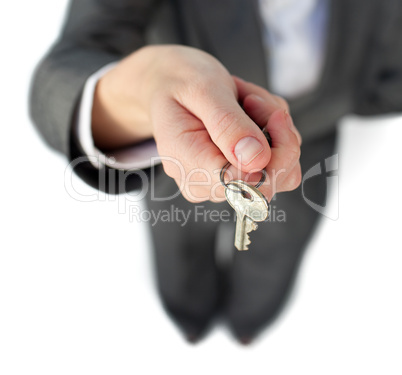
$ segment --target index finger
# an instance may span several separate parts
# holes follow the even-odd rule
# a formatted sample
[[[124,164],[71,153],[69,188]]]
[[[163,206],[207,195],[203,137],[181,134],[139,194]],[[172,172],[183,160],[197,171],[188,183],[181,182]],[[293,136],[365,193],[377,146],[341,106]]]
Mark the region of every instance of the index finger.
[[[279,109],[283,109],[289,111],[289,106],[287,102],[282,98],[276,95],[272,94],[262,87],[257,85],[250,82],[247,82],[238,77],[233,76],[233,78],[237,88],[239,101],[242,102],[247,96],[252,95],[259,97],[265,101],[266,111],[270,114]]]

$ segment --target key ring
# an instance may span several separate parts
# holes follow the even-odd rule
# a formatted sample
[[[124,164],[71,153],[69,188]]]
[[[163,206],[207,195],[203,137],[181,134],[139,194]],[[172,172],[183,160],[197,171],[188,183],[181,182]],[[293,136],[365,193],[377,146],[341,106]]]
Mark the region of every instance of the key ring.
[[[227,170],[231,164],[230,162],[227,162],[222,168],[220,172],[220,180],[223,186],[227,188],[228,188],[228,184],[231,182],[227,183],[224,181],[224,177],[226,173]],[[267,175],[267,174],[265,170],[263,170],[265,169],[261,170],[262,174],[260,181],[253,187],[257,188],[259,187],[265,182]]]

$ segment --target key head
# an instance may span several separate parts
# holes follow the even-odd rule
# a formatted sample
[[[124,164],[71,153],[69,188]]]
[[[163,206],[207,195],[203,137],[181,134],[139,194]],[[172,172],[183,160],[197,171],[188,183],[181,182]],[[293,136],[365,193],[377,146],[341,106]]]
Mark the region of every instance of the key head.
[[[255,222],[263,221],[269,216],[269,205],[264,195],[255,187],[241,180],[235,180],[228,182],[225,191],[226,199],[236,212],[238,221],[246,216]]]

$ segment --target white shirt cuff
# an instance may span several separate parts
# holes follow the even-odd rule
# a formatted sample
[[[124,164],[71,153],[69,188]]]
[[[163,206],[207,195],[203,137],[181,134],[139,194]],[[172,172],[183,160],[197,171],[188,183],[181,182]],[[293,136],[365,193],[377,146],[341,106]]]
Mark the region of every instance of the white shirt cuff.
[[[106,155],[95,147],[91,129],[91,118],[94,94],[96,85],[99,79],[116,65],[119,62],[114,62],[105,66],[90,76],[86,81],[78,110],[77,122],[75,125],[75,130],[79,144],[91,163],[98,169],[103,164],[113,168],[129,170],[136,169],[143,169],[160,163],[160,161],[155,142],[151,140],[110,152]]]

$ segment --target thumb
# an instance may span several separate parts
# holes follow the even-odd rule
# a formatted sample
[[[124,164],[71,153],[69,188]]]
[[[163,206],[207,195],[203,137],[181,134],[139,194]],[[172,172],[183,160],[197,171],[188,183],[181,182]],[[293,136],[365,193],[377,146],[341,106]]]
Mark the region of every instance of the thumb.
[[[195,100],[193,95],[191,100],[184,99],[182,104],[197,117],[201,120],[208,132],[213,143],[217,146],[228,161],[239,169],[245,172],[260,170],[264,169],[269,162],[271,155],[271,151],[267,141],[260,128],[244,111],[239,104],[237,100],[237,92],[235,86],[211,85],[199,91]]]

